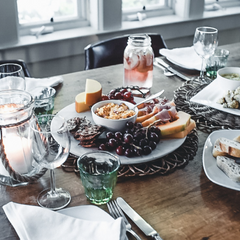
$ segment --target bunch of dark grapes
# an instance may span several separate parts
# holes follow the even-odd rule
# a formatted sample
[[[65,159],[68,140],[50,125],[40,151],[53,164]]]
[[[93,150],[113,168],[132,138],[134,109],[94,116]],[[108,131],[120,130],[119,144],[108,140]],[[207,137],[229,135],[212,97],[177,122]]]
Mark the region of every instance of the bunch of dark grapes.
[[[104,95],[102,96],[102,100],[109,100],[111,99],[122,100],[130,102],[134,104],[136,104],[135,100],[134,102],[134,97],[131,91],[126,88],[117,88],[112,90],[107,94],[109,95]]]
[[[157,145],[160,140],[160,130],[157,126],[152,126],[148,128],[144,128],[141,123],[137,123],[127,122],[126,125],[126,130],[123,132],[106,132],[106,142],[99,145],[99,149],[108,151],[115,150],[118,155],[123,155],[127,157],[132,157],[136,156],[147,155],[151,153],[155,149]]]

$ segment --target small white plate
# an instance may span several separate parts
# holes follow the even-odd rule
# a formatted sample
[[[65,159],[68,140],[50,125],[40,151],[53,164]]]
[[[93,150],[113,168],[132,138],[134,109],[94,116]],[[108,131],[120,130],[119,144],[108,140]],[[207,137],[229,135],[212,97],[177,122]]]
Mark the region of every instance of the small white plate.
[[[240,130],[219,130],[211,133],[208,137],[205,143],[203,151],[203,167],[206,175],[212,182],[221,186],[235,190],[240,191],[240,183],[237,183],[233,181],[220,169],[218,167],[216,163],[216,159],[213,157],[212,153],[214,145],[215,142],[218,138],[223,137],[230,139],[234,139],[236,137],[240,135]]]
[[[180,139],[163,139],[157,144],[157,148],[156,149],[152,151],[152,153],[148,155],[144,155],[137,157],[128,158],[124,156],[119,156],[122,165],[131,164],[135,164],[147,162],[152,161],[156,159],[158,159],[172,152],[182,145],[186,138],[187,137]],[[58,112],[59,115],[65,117],[66,120],[70,119],[74,117],[82,117],[87,116],[85,117],[93,123],[94,123],[92,119],[91,111],[81,112],[83,113],[77,113],[75,110],[75,103],[73,103],[64,108]],[[96,148],[85,148],[79,145],[79,141],[75,140],[73,136],[71,136],[71,147],[70,152],[75,155],[80,156],[85,153],[91,151],[96,150]],[[56,140],[61,143],[61,138],[55,135]]]
[[[240,116],[240,111],[239,109],[225,108],[219,103],[217,103],[218,100],[225,95],[227,90],[230,90],[230,87],[224,87],[220,79],[215,79],[213,82],[208,85],[189,100],[192,102],[199,103],[219,110],[225,112],[230,113],[234,115]],[[240,85],[240,82],[236,81],[237,84]],[[234,89],[235,89],[238,87],[236,86]]]
[[[106,221],[110,222],[115,220],[107,213],[100,208],[96,206],[92,205],[82,205],[80,206],[72,207],[63,209],[58,211],[59,212],[68,216],[85,220],[96,221]]]

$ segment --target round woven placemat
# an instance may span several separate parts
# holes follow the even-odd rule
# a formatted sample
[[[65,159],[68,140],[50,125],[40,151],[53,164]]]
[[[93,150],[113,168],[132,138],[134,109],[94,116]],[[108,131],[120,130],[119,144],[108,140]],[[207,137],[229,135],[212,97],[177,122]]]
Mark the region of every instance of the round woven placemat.
[[[177,149],[173,152],[163,157],[156,160],[140,164],[122,165],[119,170],[118,175],[119,178],[127,177],[144,176],[158,174],[163,175],[172,172],[176,169],[185,166],[189,161],[193,159],[196,154],[198,147],[198,136],[196,130],[193,130],[186,138],[183,144]],[[79,175],[79,171],[77,167],[77,157],[71,154],[68,159],[62,166],[63,170],[67,172],[74,172]]]
[[[240,128],[240,120],[239,116],[220,111],[216,109],[200,104],[191,102],[190,99],[200,91],[204,89],[211,81],[209,78],[204,84],[200,82],[196,79],[186,81],[186,82],[174,92],[174,101],[177,107],[178,112],[180,110],[189,113],[196,122],[198,129],[202,131],[210,133],[215,130],[224,129],[233,129]]]

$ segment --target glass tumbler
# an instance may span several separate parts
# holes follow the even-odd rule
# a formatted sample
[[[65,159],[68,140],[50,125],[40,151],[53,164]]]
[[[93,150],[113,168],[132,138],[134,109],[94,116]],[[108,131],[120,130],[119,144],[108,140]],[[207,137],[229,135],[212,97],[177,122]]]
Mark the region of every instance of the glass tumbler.
[[[46,87],[40,86],[35,88],[31,91],[31,93],[34,98],[35,107],[34,109],[35,115],[40,116],[38,115],[51,114],[53,113],[54,105],[54,99],[56,92],[56,90],[55,89],[51,87]]]
[[[128,44],[124,51],[124,75],[123,86],[137,86],[141,89],[146,90],[144,91],[149,92],[152,86],[153,80],[153,63],[154,55],[153,50],[151,46],[151,38],[146,34],[142,34],[138,35],[130,35],[128,39]]]
[[[120,161],[118,157],[108,152],[104,151],[97,151],[93,152],[89,152],[84,154],[79,158],[77,162],[80,173],[81,180],[85,190],[85,195],[90,201],[90,202],[98,205],[105,204],[111,199],[113,195],[113,191],[116,184],[117,178],[117,173],[120,166]]]
[[[208,59],[207,58],[206,65],[206,73],[207,77],[212,78],[210,79],[215,79],[217,76],[217,71],[220,69],[225,67],[226,66],[229,54],[229,51],[225,49],[223,49],[217,48],[214,53],[215,54]]]

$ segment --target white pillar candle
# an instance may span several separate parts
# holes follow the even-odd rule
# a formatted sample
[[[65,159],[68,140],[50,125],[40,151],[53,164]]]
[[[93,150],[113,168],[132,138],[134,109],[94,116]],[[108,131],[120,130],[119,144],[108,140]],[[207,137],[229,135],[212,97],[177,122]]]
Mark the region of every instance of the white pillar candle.
[[[28,173],[32,168],[32,156],[30,146],[27,139],[13,134],[9,134],[4,138],[3,139],[3,143],[5,148],[5,152],[8,160],[9,160],[10,166],[17,172],[21,174]],[[0,174],[7,176],[9,176],[8,172],[3,165],[1,161],[0,164]]]

